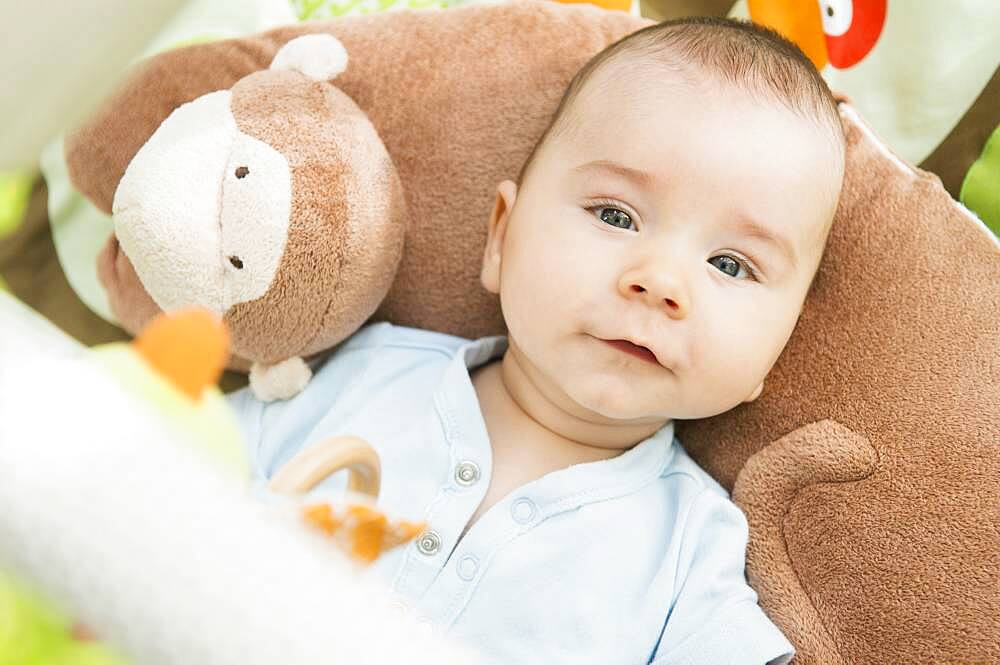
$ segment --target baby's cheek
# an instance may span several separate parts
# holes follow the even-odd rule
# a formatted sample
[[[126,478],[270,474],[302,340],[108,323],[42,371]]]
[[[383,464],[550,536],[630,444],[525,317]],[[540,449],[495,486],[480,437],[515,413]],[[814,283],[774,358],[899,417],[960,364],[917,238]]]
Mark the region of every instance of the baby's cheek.
[[[687,340],[689,344],[685,358],[686,364],[678,370],[692,395],[701,395],[699,401],[704,402],[721,398],[724,402],[729,399],[728,393],[746,366],[747,359],[746,339],[736,339],[733,327],[726,325],[720,331],[720,326],[707,326],[692,332]]]
[[[567,273],[568,268],[563,257],[535,249],[528,249],[510,259],[503,277],[502,287],[507,293],[508,305],[519,310],[528,311],[543,317],[549,317],[555,314],[560,308],[579,289],[579,283],[574,280],[572,275]]]

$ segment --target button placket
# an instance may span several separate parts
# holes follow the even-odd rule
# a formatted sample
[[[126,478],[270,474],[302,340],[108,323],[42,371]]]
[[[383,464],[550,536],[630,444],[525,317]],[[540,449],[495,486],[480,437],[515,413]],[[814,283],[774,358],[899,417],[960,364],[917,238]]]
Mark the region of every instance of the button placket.
[[[464,555],[459,561],[456,567],[456,570],[459,578],[465,581],[472,581],[475,577],[478,571],[479,567],[478,559],[474,556],[470,555]]]
[[[537,508],[534,502],[530,499],[526,497],[520,497],[511,504],[510,510],[513,520],[519,524],[526,524],[533,519],[537,512]]]
[[[468,487],[474,485],[481,478],[481,472],[479,467],[476,463],[469,460],[463,460],[456,467],[454,477],[457,484],[463,487]]]
[[[471,517],[485,494],[492,467],[489,440],[469,378],[469,367],[475,359],[460,353],[450,368],[446,381],[435,393],[433,398],[441,436],[447,449],[450,465],[445,467],[440,489],[423,517],[434,528],[425,530],[418,538],[406,557],[413,570],[402,573],[400,586],[413,596],[421,599],[419,606],[437,621],[454,621],[453,606],[470,593],[483,571],[483,564],[468,552],[480,550],[475,543],[481,538],[475,529],[464,533]],[[436,439],[438,432],[431,432]]]
[[[416,541],[416,546],[419,552],[426,556],[432,556],[438,553],[441,547],[441,540],[440,536],[436,531],[428,529],[421,534]]]

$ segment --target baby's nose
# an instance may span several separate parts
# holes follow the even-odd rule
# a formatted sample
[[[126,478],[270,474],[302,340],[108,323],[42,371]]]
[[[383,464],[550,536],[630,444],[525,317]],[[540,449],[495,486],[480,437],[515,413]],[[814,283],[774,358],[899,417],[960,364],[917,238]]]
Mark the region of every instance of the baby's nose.
[[[686,317],[689,309],[689,299],[683,282],[676,273],[663,270],[661,265],[657,266],[652,262],[645,262],[624,272],[619,282],[619,290],[625,298],[639,299],[654,307],[663,311],[672,318],[679,319]]]
[[[681,306],[678,301],[670,297],[664,297],[663,299],[669,309],[678,312],[682,310]],[[638,284],[633,284],[631,287],[634,292],[641,293],[646,293],[647,290],[642,286]]]
[[[671,316],[678,317],[682,317],[687,313],[687,309],[680,301],[668,296],[663,298],[663,302],[666,306],[668,312]],[[646,293],[646,288],[639,284],[633,284],[631,288],[635,293]],[[655,305],[658,299],[655,295],[648,298]]]

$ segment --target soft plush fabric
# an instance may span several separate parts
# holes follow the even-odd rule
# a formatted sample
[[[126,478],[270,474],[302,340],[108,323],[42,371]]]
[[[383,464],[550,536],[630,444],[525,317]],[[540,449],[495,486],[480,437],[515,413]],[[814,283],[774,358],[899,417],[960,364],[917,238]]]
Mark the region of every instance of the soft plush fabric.
[[[913,169],[887,150],[848,106],[843,106],[849,142],[846,184],[826,253],[798,327],[756,402],[711,419],[678,424],[679,436],[699,463],[732,492],[751,523],[747,570],[762,604],[798,648],[798,662],[987,662],[1000,659],[1000,532],[1000,496],[995,490],[1000,471],[1000,278],[1000,245],[983,224],[954,202],[935,176]],[[396,283],[377,315],[393,321],[471,337],[503,331],[496,301],[477,285],[482,244],[496,181],[515,175],[576,67],[606,43],[643,23],[623,15],[611,17],[590,9],[527,2],[455,9],[434,16],[405,12],[281,30],[250,38],[175,51],[150,61],[69,146],[69,160],[79,186],[105,210],[132,155],[174,107],[268,66],[279,45],[306,30],[331,30],[345,43],[352,62],[337,85],[367,114],[392,158],[405,190],[410,225]]]

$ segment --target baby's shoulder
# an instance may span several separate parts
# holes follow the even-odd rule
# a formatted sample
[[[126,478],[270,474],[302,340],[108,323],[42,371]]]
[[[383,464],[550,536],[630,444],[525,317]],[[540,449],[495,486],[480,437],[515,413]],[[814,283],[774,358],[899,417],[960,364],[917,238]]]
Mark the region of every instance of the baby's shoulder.
[[[395,325],[385,321],[365,325],[339,345],[331,354],[318,360],[312,368],[317,379],[321,380],[326,375],[348,373],[353,375],[366,374],[381,367],[397,375],[416,366],[446,365],[461,346],[470,341],[460,337],[428,330]]]
[[[728,494],[724,488],[692,459],[677,438],[674,438],[671,444],[671,456],[661,473],[659,479],[662,485],[676,486],[693,498],[707,493],[715,497],[721,497],[728,500]]]
[[[417,355],[424,354],[440,356],[451,358],[458,348],[470,340],[461,337],[424,329],[395,325],[388,322],[379,322],[366,325],[357,331],[337,349],[344,352],[368,350],[368,351],[407,352]]]
[[[361,392],[370,400],[386,399],[391,402],[418,397],[437,384],[464,344],[468,344],[470,340],[447,334],[383,322],[365,325],[346,340],[329,356],[314,367],[314,376],[304,393],[321,393],[322,399],[331,405],[343,396]]]
[[[748,528],[744,513],[731,499],[726,489],[695,462],[675,438],[673,445],[673,455],[658,478],[660,490],[674,508],[674,535],[691,546],[701,542],[730,541],[738,546],[745,546]]]
[[[676,439],[672,442],[670,459],[664,466],[652,489],[673,515],[675,527],[680,527],[687,537],[697,537],[702,530],[733,529],[736,534],[746,529],[745,517],[737,505],[733,503],[726,489],[695,462]]]

